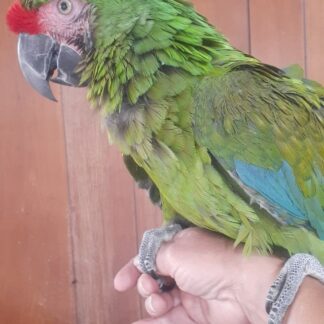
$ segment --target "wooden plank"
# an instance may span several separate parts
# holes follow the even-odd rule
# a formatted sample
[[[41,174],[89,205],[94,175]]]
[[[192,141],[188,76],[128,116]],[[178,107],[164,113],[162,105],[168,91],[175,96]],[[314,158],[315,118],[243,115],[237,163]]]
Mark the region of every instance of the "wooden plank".
[[[29,324],[70,324],[75,322],[72,278],[67,209],[67,193],[64,142],[61,111],[59,107],[40,97],[23,79],[17,63],[16,46],[17,41],[15,36],[7,31],[4,16],[11,1],[5,0],[0,3],[0,32],[1,36],[0,65],[1,74],[0,83],[1,100],[0,111],[0,252],[1,259],[0,274],[0,323]]]
[[[215,26],[229,39],[232,45],[245,52],[249,52],[249,33],[248,0],[226,0],[228,1],[220,0],[194,0],[193,2],[198,11],[208,18],[209,22]]]
[[[91,111],[85,100],[85,91],[65,88],[63,92],[63,99],[67,157],[70,207],[72,229],[78,322],[80,324],[131,323],[140,316],[139,301],[135,291],[125,294],[120,294],[113,290],[113,279],[115,274],[123,264],[136,254],[137,243],[135,217],[134,184],[127,172],[122,162],[120,153],[113,147],[109,146],[106,133],[100,122],[99,114],[95,111]]]
[[[307,73],[309,78],[316,80],[324,84],[324,44],[323,40],[324,30],[324,2],[320,0],[311,0],[305,2],[306,43],[306,51],[307,55],[306,66]]]
[[[304,67],[305,56],[304,47],[304,31],[303,10],[302,1],[296,0],[270,0],[250,0],[250,7],[251,45],[252,55],[260,59],[264,62],[280,67],[285,67],[297,63]]]

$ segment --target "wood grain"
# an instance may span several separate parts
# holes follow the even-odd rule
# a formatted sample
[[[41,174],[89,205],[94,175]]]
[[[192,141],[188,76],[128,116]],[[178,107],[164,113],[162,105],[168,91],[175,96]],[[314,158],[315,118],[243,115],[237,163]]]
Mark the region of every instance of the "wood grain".
[[[70,212],[73,242],[76,296],[78,324],[129,323],[140,317],[139,300],[135,293],[119,294],[113,288],[113,278],[118,269],[136,253],[137,247],[135,216],[134,185],[121,160],[121,156],[114,147],[109,146],[106,133],[101,125],[99,114],[91,110],[85,100],[85,92],[81,90],[64,88],[62,98],[66,143]]]
[[[212,24],[228,38],[232,45],[243,51],[248,53],[250,51],[249,38],[249,13],[248,0],[229,0],[225,1],[221,0],[194,0],[193,2],[198,11],[206,17],[207,17],[210,23]]]
[[[6,30],[4,14],[11,1],[5,0],[0,3],[0,69],[1,73],[0,84],[1,97],[0,114],[0,252],[1,259],[0,274],[0,323],[27,324],[67,324],[74,323],[74,308],[71,270],[70,243],[67,209],[67,194],[64,141],[60,107],[42,98],[32,90],[22,77],[18,67],[16,52],[16,37]]]
[[[304,32],[303,8],[301,0],[270,0],[250,0],[251,52],[252,54],[266,63],[272,64],[279,67],[285,67],[297,63],[304,67],[305,63]]]
[[[306,69],[308,77],[312,79],[316,80],[324,84],[324,43],[323,39],[324,31],[324,1],[319,1],[310,0],[305,2],[305,16],[306,38]]]

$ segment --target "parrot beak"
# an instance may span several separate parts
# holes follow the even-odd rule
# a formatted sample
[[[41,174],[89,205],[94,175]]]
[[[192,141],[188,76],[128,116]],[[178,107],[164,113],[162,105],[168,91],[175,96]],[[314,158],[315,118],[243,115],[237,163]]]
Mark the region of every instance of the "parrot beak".
[[[44,35],[39,35],[19,34],[18,45],[18,58],[20,67],[25,78],[30,85],[38,92],[42,95],[51,100],[56,101],[56,100],[49,85],[49,81],[70,86],[80,86],[80,75],[74,72],[82,58],[79,53],[67,45],[58,43],[51,37]],[[55,70],[57,70],[57,75],[53,77]]]

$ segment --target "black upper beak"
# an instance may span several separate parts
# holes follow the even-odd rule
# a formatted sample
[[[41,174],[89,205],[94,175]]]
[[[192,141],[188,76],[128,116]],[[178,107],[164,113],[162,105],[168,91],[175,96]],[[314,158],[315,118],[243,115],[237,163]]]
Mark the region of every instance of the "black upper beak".
[[[82,57],[80,54],[73,49],[66,45],[57,43],[53,38],[45,35],[38,35],[20,34],[18,42],[18,56],[20,67],[25,78],[32,87],[42,95],[51,100],[57,101],[56,100],[49,86],[49,81],[71,86],[80,86],[80,75],[74,72]],[[57,74],[56,77],[52,78],[55,70],[57,70]]]

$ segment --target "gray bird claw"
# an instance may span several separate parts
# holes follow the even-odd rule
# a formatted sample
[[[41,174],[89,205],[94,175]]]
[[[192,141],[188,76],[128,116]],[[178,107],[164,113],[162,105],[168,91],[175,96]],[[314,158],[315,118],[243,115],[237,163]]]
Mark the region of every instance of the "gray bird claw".
[[[171,224],[166,226],[159,228],[149,230],[144,233],[141,244],[140,245],[138,257],[138,266],[141,271],[150,275],[154,279],[158,282],[159,286],[162,291],[166,291],[171,290],[174,286],[174,282],[168,278],[157,274],[156,263],[156,257],[159,249],[163,243],[172,240],[177,233],[183,229],[179,224]]]
[[[306,276],[310,276],[321,281],[324,285],[324,268],[316,258],[307,254],[296,254],[287,260],[276,279],[270,288],[266,301],[266,309],[269,316],[268,324],[280,324],[282,321],[289,306],[294,300],[300,286]]]

